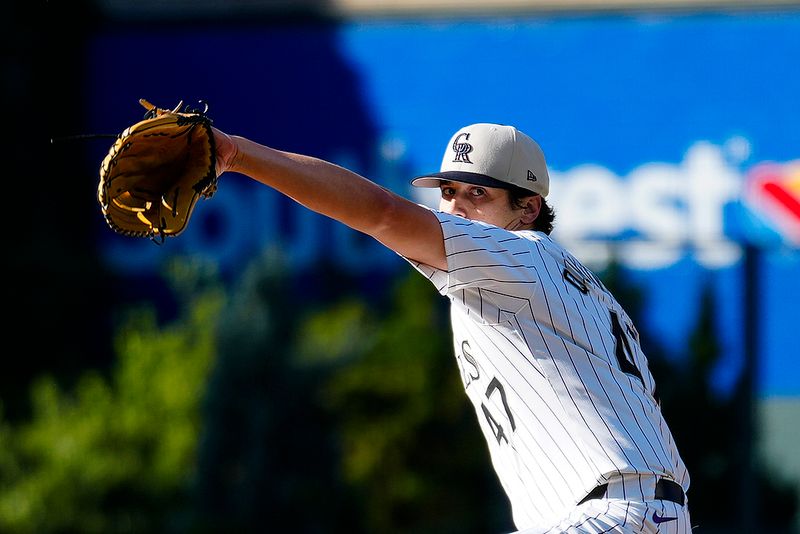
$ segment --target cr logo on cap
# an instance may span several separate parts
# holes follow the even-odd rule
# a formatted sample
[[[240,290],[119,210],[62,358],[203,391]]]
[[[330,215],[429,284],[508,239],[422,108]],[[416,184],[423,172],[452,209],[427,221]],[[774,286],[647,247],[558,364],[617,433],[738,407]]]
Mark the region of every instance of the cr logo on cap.
[[[474,149],[472,145],[466,142],[458,142],[463,136],[465,140],[469,140],[470,134],[465,132],[456,137],[453,142],[452,148],[455,153],[455,157],[453,161],[454,162],[472,163],[467,155]]]

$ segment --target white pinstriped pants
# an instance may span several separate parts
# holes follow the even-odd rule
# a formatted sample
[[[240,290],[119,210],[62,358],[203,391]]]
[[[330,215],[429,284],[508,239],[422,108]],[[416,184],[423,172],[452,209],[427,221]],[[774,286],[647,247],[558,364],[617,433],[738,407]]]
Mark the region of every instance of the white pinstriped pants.
[[[624,499],[622,493],[622,482],[616,483],[612,480],[604,498],[590,500],[578,506],[565,518],[554,524],[538,527],[525,528],[514,534],[576,534],[633,533],[690,534],[692,530],[687,503],[683,505],[666,500],[655,500],[652,493],[641,498],[637,496],[632,500]],[[630,495],[630,486],[626,495]]]

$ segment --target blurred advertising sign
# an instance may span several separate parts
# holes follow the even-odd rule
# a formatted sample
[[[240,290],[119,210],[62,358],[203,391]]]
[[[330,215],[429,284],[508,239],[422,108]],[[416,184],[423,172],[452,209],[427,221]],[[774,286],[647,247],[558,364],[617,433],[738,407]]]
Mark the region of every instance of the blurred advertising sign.
[[[785,162],[759,162],[742,172],[730,163],[731,151],[746,150],[747,141],[738,137],[722,148],[701,140],[691,146],[680,163],[646,162],[634,168],[627,176],[619,176],[600,164],[581,164],[565,171],[552,170],[550,203],[556,208],[557,222],[553,236],[594,267],[603,269],[613,257],[630,269],[649,270],[668,268],[688,256],[703,268],[712,269],[734,266],[741,258],[743,241],[762,246],[800,247],[800,160]],[[285,200],[268,188],[228,177],[212,199],[200,202],[189,226],[179,238],[169,239],[164,248],[173,253],[200,255],[220,264],[223,269],[230,269],[261,248],[279,246],[291,267],[301,268],[325,258],[347,269],[364,272],[391,268],[391,255],[383,254],[381,245],[352,235],[350,231]],[[108,261],[118,269],[139,272],[156,268],[164,252],[146,241],[114,238],[105,249]],[[404,188],[403,181],[395,179],[394,190],[435,208],[437,191]],[[404,154],[387,152],[385,143],[378,153],[384,169],[392,169]],[[385,177],[378,175],[371,178],[385,184]],[[403,146],[396,138],[388,143]]]
[[[559,215],[555,236],[571,246],[587,262],[597,265],[607,265],[611,251],[604,243],[622,241],[614,248],[620,259],[629,268],[647,270],[669,267],[689,253],[702,267],[714,269],[733,265],[741,259],[741,243],[745,241],[766,247],[778,240],[789,246],[800,247],[800,161],[781,163],[759,163],[744,171],[731,164],[729,159],[750,145],[744,138],[735,138],[722,148],[703,141],[694,143],[680,163],[647,162],[635,168],[624,178],[599,165],[591,164],[577,166],[567,171],[553,173],[553,203]]]
[[[764,218],[767,223],[784,237],[786,241],[791,243],[795,246],[800,247],[800,160],[786,164],[764,163],[755,166],[748,174],[748,179],[745,185],[745,191],[744,198],[754,212]]]
[[[713,292],[720,347],[719,383],[734,384],[743,360],[742,331],[749,328],[743,308],[744,252],[757,250],[759,304],[770,320],[760,321],[762,366],[759,387],[763,395],[800,395],[800,350],[793,335],[800,284],[800,74],[800,11],[660,14],[656,13],[457,19],[339,21],[335,24],[239,25],[235,22],[183,27],[181,32],[149,25],[97,32],[88,46],[85,95],[88,131],[107,131],[111,125],[127,126],[140,97],[165,106],[199,97],[210,102],[210,114],[220,128],[281,149],[313,155],[338,163],[418,202],[435,206],[437,191],[409,188],[409,178],[438,169],[444,142],[461,126],[480,121],[513,124],[540,141],[552,172],[551,201],[556,210],[556,237],[596,270],[616,259],[645,294],[644,325],[672,356],[685,355],[705,291]],[[187,231],[161,246],[112,234],[98,216],[97,246],[110,267],[130,276],[152,276],[171,255],[194,255],[209,259],[223,271],[235,273],[266,248],[279,249],[292,270],[332,263],[366,278],[407,266],[382,246],[243,177],[224,176],[213,199],[199,202]],[[209,66],[207,51],[222,65],[227,78]],[[124,61],[128,69],[108,69]]]

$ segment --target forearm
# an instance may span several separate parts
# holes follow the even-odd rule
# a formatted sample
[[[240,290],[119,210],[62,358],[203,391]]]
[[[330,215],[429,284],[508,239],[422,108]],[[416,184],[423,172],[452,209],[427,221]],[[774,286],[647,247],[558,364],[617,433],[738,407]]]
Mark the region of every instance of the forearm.
[[[428,210],[347,169],[314,157],[280,151],[264,146],[242,137],[227,135],[215,129],[217,144],[217,169],[219,173],[230,171],[245,175],[276,190],[315,212],[325,215],[374,238],[396,252],[408,258],[442,269],[447,267],[441,228],[437,218]]]
[[[329,162],[313,157],[281,151],[264,146],[242,137],[231,136],[238,150],[228,170],[246,175],[286,195],[309,209],[337,220],[355,229],[374,236],[379,235],[394,204],[402,201],[394,194],[361,176],[349,170]]]

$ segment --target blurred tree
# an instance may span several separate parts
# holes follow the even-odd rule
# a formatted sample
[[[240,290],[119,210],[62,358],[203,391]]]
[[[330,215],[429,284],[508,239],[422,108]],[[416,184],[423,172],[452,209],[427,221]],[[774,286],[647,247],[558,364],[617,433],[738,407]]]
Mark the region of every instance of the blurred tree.
[[[664,386],[662,390],[663,409],[693,480],[689,495],[693,522],[709,533],[753,532],[751,528],[743,526],[738,508],[751,507],[753,517],[757,518],[759,534],[788,534],[796,532],[794,519],[798,513],[796,491],[754,458],[754,477],[755,491],[744,493],[754,496],[753,502],[740,502],[741,484],[752,482],[743,480],[739,467],[740,451],[753,436],[743,435],[740,420],[751,407],[744,376],[740,376],[732,392],[727,396],[716,393],[712,383],[713,374],[721,358],[721,350],[714,323],[716,303],[708,287],[702,295],[697,324],[688,342],[688,357],[679,362],[661,357],[653,360],[654,368]],[[755,454],[755,449],[748,447],[749,454]]]
[[[619,265],[613,264],[601,275],[604,282],[626,308],[639,329],[651,371],[657,382],[663,412],[691,476],[691,485],[688,495],[693,523],[708,534],[752,533],[752,529],[741,526],[739,507],[751,506],[759,521],[758,534],[794,534],[797,511],[796,490],[756,461],[756,502],[739,502],[741,480],[738,465],[743,441],[753,436],[743,436],[740,421],[744,410],[751,409],[746,402],[745,377],[741,377],[729,395],[721,395],[714,389],[713,376],[722,355],[715,324],[716,304],[709,286],[705,288],[699,303],[698,321],[687,343],[687,353],[669,356],[647,331],[641,314],[646,304],[640,290],[626,282]]]
[[[4,423],[0,430],[0,531],[12,533],[69,533],[162,532],[181,518],[177,515],[184,505],[194,464],[200,421],[200,403],[214,353],[215,337],[214,321],[222,302],[222,292],[209,286],[188,299],[193,272],[185,271],[176,275],[182,282],[187,304],[183,315],[172,324],[159,328],[152,308],[132,309],[116,337],[116,363],[108,378],[93,370],[84,373],[72,391],[63,391],[50,375],[39,379],[32,390],[32,419],[16,424]]]
[[[0,531],[13,533],[220,532],[396,533],[479,533],[513,531],[510,510],[495,475],[453,359],[446,303],[424,278],[411,271],[387,284],[382,294],[355,291],[357,283],[325,265],[314,271],[315,283],[330,289],[326,295],[306,292],[305,272],[288,276],[275,256],[267,255],[252,266],[227,300],[211,275],[188,263],[177,263],[171,281],[182,310],[175,321],[160,327],[152,308],[131,311],[116,338],[116,365],[108,376],[87,371],[73,389],[66,390],[49,377],[41,378],[32,392],[33,417],[27,422],[0,421]],[[663,401],[663,409],[694,479],[690,498],[694,521],[706,532],[737,532],[737,525],[722,512],[736,483],[737,397],[721,398],[713,393],[710,377],[720,356],[712,322],[714,301],[708,293],[701,302],[700,318],[686,358],[666,358],[638,322]],[[788,534],[797,511],[791,488],[781,486],[769,471],[760,470],[758,513],[767,522],[759,532]],[[635,319],[644,303],[634,287],[621,288],[619,270],[609,269],[603,276]]]
[[[341,468],[346,484],[358,497],[365,532],[376,533],[408,532],[423,533],[479,533],[513,531],[508,503],[491,467],[487,448],[476,422],[474,411],[467,399],[453,356],[447,304],[418,273],[412,272],[399,280],[393,292],[389,313],[378,318],[364,309],[352,314],[352,305],[345,304],[317,317],[308,326],[301,354],[327,354],[330,347],[341,347],[359,339],[360,348],[350,356],[351,363],[330,376],[322,395],[325,405],[333,412],[342,447]],[[355,323],[336,340],[313,334],[324,323],[336,316],[356,316],[366,319]]]
[[[508,506],[489,464],[488,453],[466,399],[452,355],[445,303],[422,277],[412,272],[383,295],[343,294],[326,303],[309,300],[288,281],[274,257],[253,267],[233,297],[221,323],[220,356],[213,376],[206,409],[207,425],[203,443],[198,483],[196,528],[210,532],[225,528],[241,531],[346,532],[350,533],[435,532],[482,533],[510,529]],[[306,276],[327,276],[332,287],[348,288],[351,282],[334,271],[322,268]]]
[[[291,530],[297,532],[328,532],[327,527],[337,522],[337,516],[346,515],[345,504],[333,477],[335,461],[330,424],[324,411],[314,403],[315,390],[320,386],[316,369],[297,367],[291,359],[300,321],[316,303],[294,284],[293,280],[302,280],[302,273],[295,273],[295,278],[288,277],[277,254],[267,253],[253,263],[233,290],[229,305],[221,312],[218,360],[213,370],[204,408],[205,425],[200,444],[198,476],[195,485],[195,502],[191,528],[195,532],[265,532]],[[319,277],[331,273],[322,268]]]

